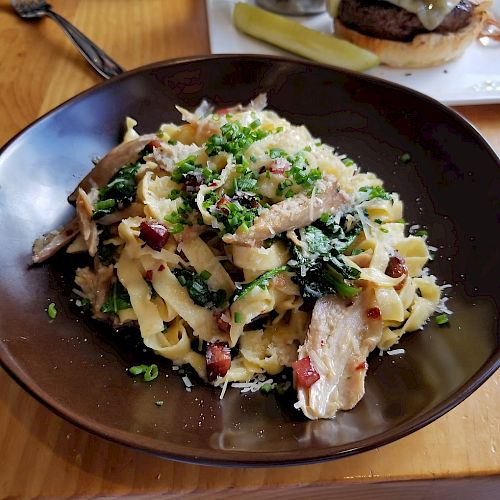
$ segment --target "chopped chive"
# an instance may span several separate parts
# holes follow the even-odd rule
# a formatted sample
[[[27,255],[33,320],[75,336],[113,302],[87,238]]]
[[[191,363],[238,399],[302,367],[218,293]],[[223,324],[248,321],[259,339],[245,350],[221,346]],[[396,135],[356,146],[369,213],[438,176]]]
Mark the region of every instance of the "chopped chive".
[[[260,392],[264,394],[268,394],[272,389],[272,385],[269,383],[264,383],[260,388]]]
[[[388,233],[390,231],[386,228],[380,227],[380,231],[384,233]]]
[[[211,277],[211,273],[209,271],[205,270],[204,269],[199,275],[202,280],[206,281]]]
[[[374,222],[378,224],[382,224],[383,223],[381,219],[377,218],[373,220],[375,221]]]
[[[146,369],[147,371],[147,365],[137,365],[129,368],[128,367],[128,371],[131,375],[135,376],[145,372]]]
[[[159,372],[156,364],[153,364],[146,368],[148,369],[144,372],[144,380],[148,382],[153,380],[157,377]]]
[[[353,166],[354,165],[354,161],[352,159],[348,158],[344,158],[343,160],[342,158],[342,163],[347,167]]]
[[[396,220],[395,223],[398,223],[405,224],[406,222],[404,218],[399,218],[401,219]]]
[[[428,232],[426,230],[422,229],[417,231],[413,234],[416,236],[422,237],[426,237],[428,236]]]
[[[435,320],[436,324],[440,326],[443,325],[447,324],[449,321],[449,319],[447,315],[446,314],[442,314],[437,316],[436,315]]]
[[[235,323],[241,323],[242,321],[242,317],[241,312],[238,311],[234,313],[234,319]]]
[[[55,303],[50,303],[48,307],[47,308],[47,313],[50,319],[55,319],[57,315],[57,311]]]
[[[177,140],[174,140],[170,139],[169,141],[168,139],[168,144],[171,145],[175,145],[177,144]]]

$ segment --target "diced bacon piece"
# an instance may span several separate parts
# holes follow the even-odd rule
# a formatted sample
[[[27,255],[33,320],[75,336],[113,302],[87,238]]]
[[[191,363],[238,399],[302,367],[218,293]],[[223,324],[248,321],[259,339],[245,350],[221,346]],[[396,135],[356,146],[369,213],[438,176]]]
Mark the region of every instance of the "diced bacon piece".
[[[167,228],[161,224],[156,222],[148,221],[143,221],[140,225],[140,233],[139,237],[149,246],[154,250],[159,251],[164,247],[168,240],[170,234]]]
[[[207,375],[209,382],[213,382],[219,377],[224,377],[228,371],[231,365],[231,355],[229,345],[223,342],[216,342],[212,343],[209,343],[207,347],[206,355]]]
[[[310,358],[311,357],[307,356],[301,359],[300,359],[292,364],[293,372],[294,372],[296,385],[301,388],[306,389],[319,380],[320,376],[318,372],[312,367]]]

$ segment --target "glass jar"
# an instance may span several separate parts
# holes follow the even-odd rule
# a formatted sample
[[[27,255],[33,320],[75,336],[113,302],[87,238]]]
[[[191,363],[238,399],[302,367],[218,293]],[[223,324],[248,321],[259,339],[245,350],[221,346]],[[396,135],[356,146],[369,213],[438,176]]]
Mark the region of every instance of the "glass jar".
[[[256,0],[256,4],[263,8],[280,14],[293,15],[309,15],[321,13],[326,10],[326,0]]]

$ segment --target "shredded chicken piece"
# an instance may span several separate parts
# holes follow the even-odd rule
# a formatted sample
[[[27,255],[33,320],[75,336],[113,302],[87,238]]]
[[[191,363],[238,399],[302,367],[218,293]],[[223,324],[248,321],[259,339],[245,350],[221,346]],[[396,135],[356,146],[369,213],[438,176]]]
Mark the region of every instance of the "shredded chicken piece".
[[[235,234],[227,234],[223,237],[224,243],[246,246],[259,246],[265,240],[283,232],[307,226],[317,219],[324,213],[333,213],[347,202],[347,197],[339,190],[334,176],[326,175],[318,181],[311,197],[306,193],[301,193],[273,205],[254,220],[254,225],[245,231],[238,229]]]
[[[98,232],[96,223],[92,220],[93,206],[93,201],[91,198],[97,198],[97,191],[93,190],[90,195],[87,195],[83,189],[79,188],[76,203],[76,212],[80,231],[87,245],[89,254],[90,256],[94,257],[97,251],[98,241]]]
[[[124,166],[137,160],[138,154],[147,144],[153,140],[159,140],[155,134],[148,134],[139,137],[137,139],[122,143],[114,148],[101,159],[87,176],[83,179],[75,190],[67,199],[71,202],[75,201],[80,188],[87,192],[94,187],[101,187],[107,184],[116,173]]]
[[[307,389],[298,387],[298,399],[304,413],[309,419],[333,418],[338,410],[350,410],[357,404],[364,394],[364,381],[367,369],[366,358],[379,342],[382,335],[382,319],[374,311],[380,312],[377,305],[373,288],[366,288],[351,302],[336,296],[328,296],[318,299],[315,305],[305,343],[299,349],[299,359],[310,357],[312,366],[321,377]]]
[[[82,291],[85,297],[91,302],[92,306],[93,316],[98,319],[108,319],[107,315],[101,312],[101,308],[105,302],[110,289],[113,275],[113,265],[103,266],[96,258],[94,262],[95,269],[93,270],[88,267],[76,269],[75,282]]]
[[[48,259],[73,240],[79,233],[79,224],[76,217],[67,224],[61,228],[51,231],[37,239],[34,243],[32,249],[32,257],[33,263],[40,263]]]
[[[155,161],[159,167],[168,172],[172,173],[176,167],[176,165],[179,161],[183,160],[189,156],[198,153],[200,149],[196,144],[185,145],[179,142],[177,144],[173,145],[162,143],[160,148],[155,148],[152,154],[144,158],[148,160],[151,159]]]

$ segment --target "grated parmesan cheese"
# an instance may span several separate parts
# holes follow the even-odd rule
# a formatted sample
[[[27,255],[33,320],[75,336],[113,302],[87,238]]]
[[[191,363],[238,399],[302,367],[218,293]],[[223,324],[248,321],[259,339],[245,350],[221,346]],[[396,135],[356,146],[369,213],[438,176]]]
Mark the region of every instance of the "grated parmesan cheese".
[[[405,349],[399,348],[401,349],[397,349],[391,350],[386,351],[388,355],[401,355],[405,353]]]

